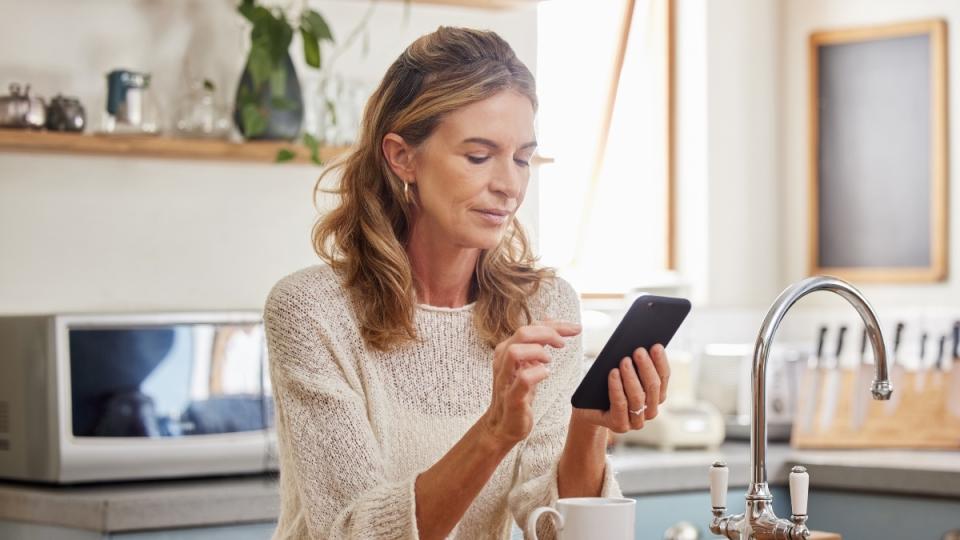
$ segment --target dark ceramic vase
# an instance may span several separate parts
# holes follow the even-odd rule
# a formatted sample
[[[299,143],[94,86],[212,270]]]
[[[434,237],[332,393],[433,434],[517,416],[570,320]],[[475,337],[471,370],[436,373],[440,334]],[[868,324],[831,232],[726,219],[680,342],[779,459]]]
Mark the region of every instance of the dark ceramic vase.
[[[267,127],[264,131],[252,136],[244,136],[249,140],[283,140],[292,141],[298,137],[302,125],[304,109],[301,86],[293,63],[289,54],[285,54],[281,64],[286,76],[284,97],[287,105],[282,108],[275,107],[272,97],[273,92],[271,82],[267,81],[259,93],[258,100],[261,110],[266,112]],[[240,108],[240,98],[241,92],[245,87],[249,93],[254,91],[252,78],[249,68],[245,68],[238,85],[233,116],[235,124],[242,134],[245,133],[243,120]]]

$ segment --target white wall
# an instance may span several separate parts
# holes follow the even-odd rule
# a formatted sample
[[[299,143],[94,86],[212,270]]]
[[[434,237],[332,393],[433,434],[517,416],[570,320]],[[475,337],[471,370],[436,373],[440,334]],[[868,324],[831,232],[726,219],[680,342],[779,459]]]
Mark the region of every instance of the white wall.
[[[61,311],[260,309],[268,289],[280,276],[316,261],[308,237],[315,214],[310,195],[319,169],[309,166],[138,159],[0,152],[0,313],[33,313]],[[184,57],[191,57],[191,68],[213,78],[225,96],[232,96],[244,59],[246,31],[232,1],[90,0],[82,3],[47,0],[24,2],[10,0],[0,3],[5,16],[0,19],[0,84],[27,82],[43,97],[60,92],[81,97],[94,124],[104,103],[105,74],[116,66],[152,72],[157,93],[170,105],[184,82]],[[491,28],[506,38],[533,71],[536,59],[536,10],[529,8],[506,12],[421,5],[413,6],[406,24],[401,2],[381,2],[372,20],[369,54],[364,57],[358,45],[336,64],[345,76],[375,86],[387,67],[410,41],[442,24]],[[367,3],[350,0],[311,1],[328,19],[341,40],[366,11]],[[530,223],[536,215],[535,188],[523,218]]]
[[[259,308],[268,286],[283,273],[316,261],[307,238],[314,214],[309,196],[318,170],[310,167],[0,153],[0,313],[68,310]],[[765,309],[784,286],[806,274],[806,37],[814,29],[942,17],[955,29],[960,21],[960,3],[948,0],[678,0],[677,151],[679,263],[700,306]],[[29,81],[42,96],[64,91],[81,97],[94,121],[103,105],[104,73],[117,66],[153,71],[159,94],[172,97],[181,84],[185,53],[189,46],[192,69],[211,75],[229,97],[244,59],[246,31],[230,2],[94,0],[80,4],[48,0],[32,3],[5,1],[0,38],[2,84]],[[373,18],[369,55],[363,57],[358,46],[337,63],[344,76],[374,84],[407,42],[443,23],[492,28],[505,36],[532,70],[536,61],[535,9],[502,12],[416,5],[405,25],[400,3],[383,2]],[[893,308],[913,305],[951,307],[960,302],[960,281],[953,271],[947,284],[862,287],[875,304]],[[313,4],[330,18],[335,32],[342,37],[365,13],[366,2],[327,0]],[[951,102],[959,100],[957,40],[949,39]],[[960,265],[960,219],[951,220],[951,269]],[[534,190],[525,201],[525,222],[535,226],[537,196]],[[950,194],[953,213],[960,212],[960,189]],[[813,297],[804,306],[831,306],[832,300]],[[956,150],[960,138],[951,137],[951,148]]]
[[[897,22],[936,17],[945,18],[952,29],[960,27],[960,2],[943,0],[726,0],[678,0],[678,163],[680,263],[702,305],[714,307],[767,307],[783,287],[807,276],[807,236],[807,37],[814,30]],[[955,270],[960,262],[960,220],[953,218],[950,224],[951,275],[945,283],[920,285],[860,285],[877,306],[893,309],[916,305],[931,309],[960,306],[960,281]],[[950,102],[960,102],[960,42],[951,38],[948,42]],[[802,304],[811,307],[840,307],[831,299],[818,294]],[[951,189],[949,205],[955,216],[960,214],[960,189]],[[960,150],[960,137],[950,137],[951,155]],[[955,159],[951,159],[951,173],[956,170]],[[959,125],[951,113],[951,126]]]
[[[784,0],[781,66],[783,97],[781,113],[782,157],[780,170],[783,181],[783,195],[781,199],[781,239],[790,249],[784,253],[784,277],[792,281],[806,275],[808,217],[807,213],[808,157],[807,91],[808,75],[807,39],[810,33],[819,30],[893,23],[932,18],[944,18],[948,26],[948,70],[949,174],[951,186],[949,207],[951,216],[949,235],[950,249],[949,280],[936,284],[894,285],[863,285],[862,290],[875,304],[886,307],[921,306],[928,309],[949,307],[960,308],[960,278],[957,271],[960,266],[960,191],[957,187],[958,172],[956,155],[960,155],[960,139],[957,135],[960,124],[954,112],[960,97],[960,42],[956,38],[960,25],[960,2],[952,0]],[[819,305],[820,300],[811,298],[811,305]]]
[[[823,29],[899,22],[937,17],[947,19],[949,36],[960,26],[960,1],[940,0],[679,0],[678,71],[678,178],[680,193],[681,268],[693,283],[701,314],[711,321],[697,337],[702,343],[726,335],[738,340],[755,309],[756,325],[782,288],[807,276],[807,46],[809,32]],[[949,206],[954,217],[950,223],[950,277],[945,283],[920,285],[858,285],[877,309],[886,332],[900,319],[917,335],[922,328],[938,335],[960,316],[960,218],[960,189],[951,189]],[[836,295],[816,294],[800,302],[781,330],[783,340],[811,339],[820,324],[845,323],[859,329],[856,313]],[[950,103],[960,103],[960,41],[948,37]],[[949,136],[950,155],[959,155],[960,137]],[[956,114],[949,113],[951,132],[956,132]],[[956,159],[951,158],[951,177],[956,177]]]
[[[721,341],[752,341],[767,308],[786,285],[806,277],[806,141],[806,40],[810,30],[943,16],[955,28],[960,21],[960,3],[943,1],[771,0],[677,0],[677,163],[679,263],[698,307],[686,327],[686,341],[693,345]],[[885,332],[901,319],[915,335],[924,329],[938,335],[960,314],[960,283],[954,271],[946,284],[902,286],[861,286],[879,313]],[[810,341],[819,325],[844,323],[859,329],[856,313],[837,296],[819,293],[801,301],[782,326],[777,341]],[[960,98],[956,75],[960,53],[953,39],[949,53],[953,102]],[[951,223],[952,268],[956,268],[960,251],[959,219]],[[960,189],[951,192],[951,209],[960,213]],[[952,137],[951,148],[957,148],[958,138]]]
[[[779,3],[771,0],[679,0],[677,15],[677,159],[679,268],[691,282],[697,303],[714,307],[766,307],[782,288],[777,215],[778,185],[777,101],[779,82],[777,78]]]
[[[709,302],[709,262],[710,249],[707,219],[709,215],[707,169],[708,162],[707,19],[706,0],[675,0],[675,77],[674,81],[675,103],[674,144],[675,162],[674,177],[676,197],[674,211],[676,261],[678,270],[690,284],[691,300],[698,305]]]
[[[709,140],[708,161],[710,214],[709,219],[711,305],[718,306],[767,305],[780,289],[776,223],[778,190],[776,181],[777,163],[776,116],[770,112],[776,110],[777,82],[775,77],[777,61],[777,39],[778,5],[768,0],[729,0],[722,2],[708,2],[708,134]]]

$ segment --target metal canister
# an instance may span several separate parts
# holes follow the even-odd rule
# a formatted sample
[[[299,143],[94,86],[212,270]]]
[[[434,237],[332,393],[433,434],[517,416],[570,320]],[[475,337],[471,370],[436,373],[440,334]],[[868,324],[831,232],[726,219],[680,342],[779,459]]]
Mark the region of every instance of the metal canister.
[[[82,132],[86,125],[86,117],[84,108],[77,98],[58,94],[51,101],[47,108],[46,128],[50,130],[73,132]]]
[[[41,128],[45,126],[46,108],[43,99],[29,97],[30,88],[28,84],[21,92],[21,86],[15,82],[9,86],[10,94],[6,96],[0,96],[0,127],[11,128]]]

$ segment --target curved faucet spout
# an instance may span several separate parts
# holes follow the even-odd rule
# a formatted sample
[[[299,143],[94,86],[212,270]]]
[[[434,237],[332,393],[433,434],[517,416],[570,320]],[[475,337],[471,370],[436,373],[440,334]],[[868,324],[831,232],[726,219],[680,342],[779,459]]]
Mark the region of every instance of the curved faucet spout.
[[[748,498],[769,500],[770,496],[766,486],[765,453],[767,441],[766,436],[766,367],[769,351],[779,324],[792,306],[801,298],[812,292],[822,290],[831,291],[845,298],[856,310],[863,320],[874,354],[877,375],[870,389],[875,400],[888,400],[893,390],[888,378],[886,349],[876,313],[860,292],[850,284],[834,277],[818,276],[805,279],[785,289],[771,307],[761,326],[754,350],[752,375],[753,407],[751,421],[751,484]]]

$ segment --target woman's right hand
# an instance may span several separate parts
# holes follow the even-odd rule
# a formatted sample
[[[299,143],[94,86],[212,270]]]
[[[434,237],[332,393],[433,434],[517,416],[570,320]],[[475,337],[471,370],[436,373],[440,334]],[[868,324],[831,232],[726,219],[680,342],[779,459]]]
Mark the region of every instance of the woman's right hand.
[[[550,372],[548,365],[551,360],[546,346],[561,348],[565,346],[564,338],[578,335],[582,331],[579,324],[562,321],[544,321],[518,328],[513,335],[497,345],[494,351],[493,373],[493,391],[490,405],[480,422],[498,443],[512,446],[527,437],[533,428],[532,404],[538,384],[547,378]]]

